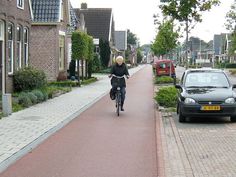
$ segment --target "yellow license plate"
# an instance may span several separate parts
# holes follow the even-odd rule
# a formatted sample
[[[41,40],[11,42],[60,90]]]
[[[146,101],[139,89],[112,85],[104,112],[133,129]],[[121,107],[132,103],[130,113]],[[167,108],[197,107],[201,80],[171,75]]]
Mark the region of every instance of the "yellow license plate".
[[[159,73],[165,73],[165,71],[159,71]]]
[[[220,110],[220,106],[203,106],[202,105],[201,110],[206,111],[219,111]]]

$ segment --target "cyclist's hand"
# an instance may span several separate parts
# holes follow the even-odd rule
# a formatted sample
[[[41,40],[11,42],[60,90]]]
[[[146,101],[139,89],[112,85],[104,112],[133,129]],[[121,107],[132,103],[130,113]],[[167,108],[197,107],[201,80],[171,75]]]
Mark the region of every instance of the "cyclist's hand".
[[[111,76],[113,75],[108,75],[109,78],[113,77]]]
[[[129,79],[130,77],[131,76],[127,75],[126,78]]]

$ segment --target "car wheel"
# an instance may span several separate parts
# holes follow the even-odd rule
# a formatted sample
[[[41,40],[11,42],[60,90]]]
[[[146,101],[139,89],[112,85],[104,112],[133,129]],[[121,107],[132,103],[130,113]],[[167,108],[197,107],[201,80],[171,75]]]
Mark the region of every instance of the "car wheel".
[[[184,116],[183,115],[181,110],[179,106],[178,110],[179,114],[179,122],[183,123],[186,122],[186,117]]]
[[[231,116],[230,119],[231,122],[236,122],[236,116]]]

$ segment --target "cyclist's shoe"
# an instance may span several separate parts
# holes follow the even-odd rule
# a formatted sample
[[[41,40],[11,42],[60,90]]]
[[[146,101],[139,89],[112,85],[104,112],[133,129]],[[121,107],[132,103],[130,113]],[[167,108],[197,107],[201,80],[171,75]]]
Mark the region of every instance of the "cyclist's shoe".
[[[124,109],[125,108],[121,107],[121,111],[124,111]]]

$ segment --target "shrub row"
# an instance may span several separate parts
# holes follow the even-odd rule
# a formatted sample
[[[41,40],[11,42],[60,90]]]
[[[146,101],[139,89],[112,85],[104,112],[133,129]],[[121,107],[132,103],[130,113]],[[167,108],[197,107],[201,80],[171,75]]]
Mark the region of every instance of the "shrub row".
[[[167,76],[164,76],[160,77],[155,77],[155,84],[160,84],[169,83],[173,83],[174,81],[175,80],[171,77]]]
[[[61,81],[55,82],[51,82],[47,85],[51,86],[66,87],[74,87],[79,86],[79,82],[75,81],[72,81],[69,80],[65,81]]]
[[[34,90],[31,92],[21,92],[18,97],[18,103],[24,107],[28,107],[35,104],[42,102],[48,99],[48,95],[47,92],[44,92],[40,90]]]
[[[87,85],[96,81],[97,81],[97,78],[92,77],[92,78],[87,79],[82,81],[81,84],[83,85]]]
[[[177,102],[177,96],[178,92],[176,88],[172,86],[168,87],[164,87],[160,88],[160,90],[156,93],[155,100],[157,101],[160,106],[169,107],[175,107]]]

